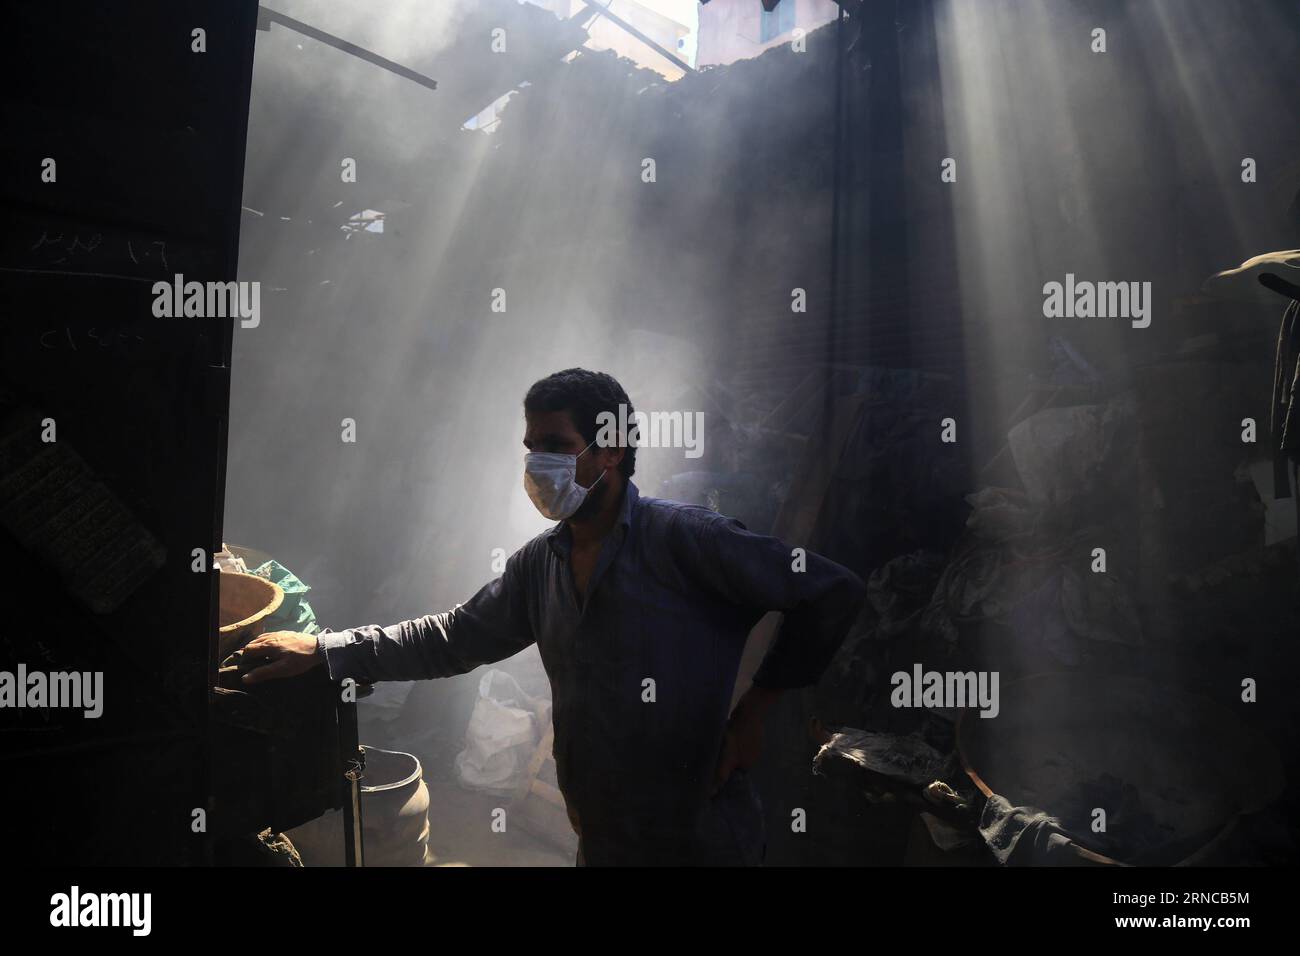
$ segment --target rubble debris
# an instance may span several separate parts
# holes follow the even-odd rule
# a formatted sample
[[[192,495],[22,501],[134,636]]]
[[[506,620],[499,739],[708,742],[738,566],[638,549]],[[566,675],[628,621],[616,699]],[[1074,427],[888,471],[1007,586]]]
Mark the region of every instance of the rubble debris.
[[[814,767],[820,770],[826,761],[839,758],[893,782],[917,788],[926,787],[938,778],[943,777],[950,766],[950,759],[917,735],[896,735],[849,729],[835,734],[819,750],[814,760]]]
[[[997,861],[1004,865],[1076,865],[1084,862],[1078,855],[1073,838],[1064,829],[1060,820],[1035,807],[1013,806],[1005,797],[995,794],[987,800],[979,822],[979,831]]]
[[[877,637],[888,638],[902,634],[916,622],[927,606],[944,566],[944,556],[934,552],[919,550],[891,560],[870,575],[867,585],[868,600],[880,617],[877,627]]]
[[[1116,456],[1132,450],[1132,441],[1125,441],[1134,420],[1135,407],[1131,401],[1115,401],[1102,405],[1087,405],[1044,409],[1012,428],[1007,437],[1015,464],[1030,501],[1064,507],[1103,487],[1110,487],[1116,470],[1111,467]]]

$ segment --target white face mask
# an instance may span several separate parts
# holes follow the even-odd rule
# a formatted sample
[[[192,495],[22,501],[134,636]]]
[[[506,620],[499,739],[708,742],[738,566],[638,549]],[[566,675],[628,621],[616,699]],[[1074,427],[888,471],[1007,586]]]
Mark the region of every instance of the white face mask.
[[[530,499],[541,514],[551,520],[565,520],[576,512],[590,491],[603,476],[604,472],[590,488],[584,488],[576,482],[577,458],[592,446],[593,442],[578,455],[536,452],[525,455],[524,487]]]

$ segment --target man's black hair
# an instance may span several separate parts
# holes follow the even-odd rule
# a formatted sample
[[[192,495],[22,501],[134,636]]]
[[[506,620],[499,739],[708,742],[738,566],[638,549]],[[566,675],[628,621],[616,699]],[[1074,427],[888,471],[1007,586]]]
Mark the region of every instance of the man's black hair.
[[[599,430],[597,418],[601,412],[609,412],[618,422],[620,405],[626,406],[626,420],[633,422],[633,407],[623,387],[609,374],[578,368],[570,368],[552,374],[531,385],[524,399],[524,412],[568,412],[576,428],[588,444],[595,441]],[[635,467],[636,446],[621,436],[625,443],[625,453],[618,469],[625,477],[632,477]]]

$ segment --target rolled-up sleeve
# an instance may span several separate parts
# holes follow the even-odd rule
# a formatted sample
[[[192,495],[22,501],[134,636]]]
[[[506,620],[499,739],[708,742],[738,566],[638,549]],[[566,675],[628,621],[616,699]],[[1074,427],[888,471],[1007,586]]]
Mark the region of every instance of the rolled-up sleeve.
[[[785,619],[753,679],[754,685],[774,689],[791,689],[815,684],[831,661],[860,610],[867,591],[861,579],[850,570],[807,549],[797,549],[775,537],[753,533],[735,519],[717,516],[697,522],[700,560],[694,570],[725,598],[756,610],[782,612]]]
[[[503,575],[481,588],[470,600],[447,612],[433,614],[387,626],[368,625],[318,635],[318,651],[326,662],[331,679],[338,681],[348,678],[366,682],[429,679],[463,674],[478,666],[506,659],[535,642],[525,601],[525,556],[522,550],[509,557]]]

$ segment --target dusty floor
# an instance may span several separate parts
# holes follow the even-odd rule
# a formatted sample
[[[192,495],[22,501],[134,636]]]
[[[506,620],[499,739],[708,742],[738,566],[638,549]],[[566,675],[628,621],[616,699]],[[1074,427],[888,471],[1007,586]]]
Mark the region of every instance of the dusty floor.
[[[574,866],[573,857],[517,828],[508,827],[504,833],[492,832],[491,824],[493,810],[505,804],[502,798],[465,789],[453,780],[426,780],[430,797],[430,832],[429,847],[432,857],[428,866]]]

